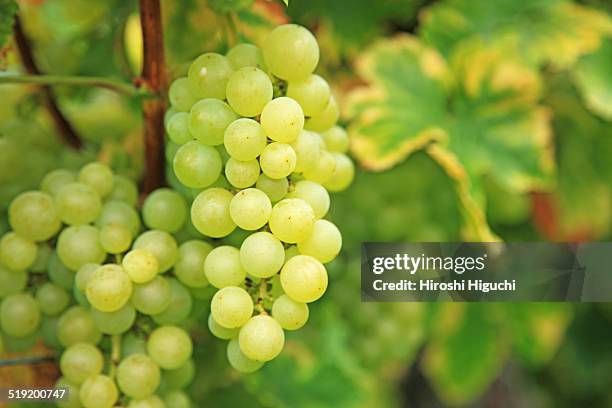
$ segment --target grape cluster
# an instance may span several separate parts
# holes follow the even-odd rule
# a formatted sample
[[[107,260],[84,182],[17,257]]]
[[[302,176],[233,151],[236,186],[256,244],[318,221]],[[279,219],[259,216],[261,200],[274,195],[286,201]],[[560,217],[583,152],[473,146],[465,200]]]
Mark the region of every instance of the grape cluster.
[[[347,155],[348,137],[344,129],[336,125],[339,115],[338,105],[326,81],[314,72],[319,60],[319,49],[315,38],[308,30],[298,25],[289,24],[277,27],[268,35],[261,49],[251,44],[238,44],[224,56],[216,53],[204,53],[191,63],[187,76],[176,79],[169,89],[170,108],[166,116],[166,127],[169,140],[167,150],[175,186],[193,197],[190,212],[192,225],[204,236],[223,239],[234,244],[217,246],[205,257],[204,268],[206,280],[218,290],[212,299],[208,327],[216,337],[228,340],[227,355],[230,364],[240,372],[253,372],[280,353],[284,345],[284,330],[297,330],[305,324],[309,315],[308,304],[320,298],[328,287],[328,275],[324,264],[334,259],[341,249],[342,239],[338,227],[324,218],[330,207],[329,193],[344,190],[353,179],[354,165]]]

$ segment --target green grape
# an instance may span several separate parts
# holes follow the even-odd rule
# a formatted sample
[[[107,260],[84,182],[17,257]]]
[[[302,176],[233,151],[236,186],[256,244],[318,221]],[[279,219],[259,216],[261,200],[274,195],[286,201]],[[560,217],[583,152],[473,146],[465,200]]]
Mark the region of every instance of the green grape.
[[[189,68],[188,75],[188,82],[190,91],[198,98],[210,98],[225,99],[227,82],[233,70],[231,63],[226,57],[215,53],[205,53],[195,59]]]
[[[88,300],[94,308],[104,312],[111,312],[119,310],[128,302],[133,291],[133,285],[127,274],[120,265],[112,264],[106,264],[95,270],[90,276],[87,281],[85,292]]]
[[[274,205],[270,217],[269,224],[271,232],[279,239],[284,242],[291,243],[296,243],[304,240],[311,234],[315,218],[314,211],[307,202],[301,199],[293,198],[286,198]]]
[[[189,113],[185,112],[177,112],[169,118],[166,124],[166,131],[170,140],[178,145],[181,145],[193,140],[193,136],[191,134],[189,130]]]
[[[192,204],[191,211],[191,219],[196,229],[201,233],[209,237],[218,238],[229,235],[236,227],[230,216],[229,209],[230,203],[233,197],[232,193],[224,189],[218,188],[210,188],[201,192],[195,199]]]
[[[164,126],[166,126],[168,121],[171,116],[180,111],[176,109],[172,106],[169,106],[164,114]]]
[[[323,218],[328,212],[330,205],[330,199],[329,194],[325,188],[319,184],[308,180],[301,180],[294,185],[294,189],[288,194],[288,198],[298,198],[303,200],[309,204],[313,210],[316,219]]]
[[[73,287],[74,283],[75,273],[67,268],[61,261],[59,257],[55,251],[51,255],[49,260],[48,273],[49,279],[55,284],[64,289],[69,290]]]
[[[133,325],[136,318],[136,311],[130,304],[126,304],[121,308],[112,312],[106,312],[100,311],[94,308],[91,309],[91,314],[97,328],[104,334],[113,335],[121,334],[129,330]]]
[[[8,212],[9,221],[10,225],[15,232],[24,237],[34,241],[45,241],[49,239],[57,233],[62,226],[51,195],[37,191],[29,191],[20,194],[11,202]]]
[[[163,370],[161,383],[163,384],[165,390],[169,390],[186,388],[193,381],[195,374],[196,367],[193,359],[189,359],[185,364],[178,368],[173,370]]]
[[[151,281],[159,273],[159,263],[156,257],[146,249],[142,248],[136,248],[127,253],[122,260],[122,265],[132,282],[137,283],[143,283]]]
[[[316,116],[321,114],[328,104],[331,94],[330,88],[326,81],[320,76],[313,74],[301,80],[293,81],[289,81],[287,88],[287,96],[297,101],[302,108],[305,116]]]
[[[193,348],[192,342],[186,331],[178,327],[169,325],[165,325],[154,330],[151,334],[147,342],[147,351],[150,357],[163,369],[169,370],[178,368],[185,364],[191,356]]]
[[[167,188],[163,188],[153,191],[144,202],[142,210],[144,223],[151,229],[158,229],[164,231],[173,233],[181,229],[185,222],[187,217],[188,208],[184,198],[177,192]]]
[[[255,159],[247,161],[239,161],[230,157],[225,166],[225,175],[228,182],[233,186],[237,188],[246,188],[255,184],[260,174],[259,162]]]
[[[169,392],[164,395],[164,401],[167,407],[178,408],[192,408],[191,400],[189,398],[183,391],[178,390],[174,390]]]
[[[317,65],[319,60],[319,50],[317,42],[314,36],[305,28],[301,26],[293,24],[286,24],[277,27],[269,33],[266,38],[262,49],[265,63],[269,70],[276,76],[282,79],[290,81],[304,79],[313,72]]]
[[[306,169],[303,173],[304,177],[308,180],[324,185],[332,176],[335,170],[336,165],[336,161],[332,153],[331,153],[326,150],[321,150],[319,160],[316,166],[310,169]]]
[[[87,378],[81,386],[79,390],[79,397],[84,408],[110,408],[114,406],[118,399],[119,395],[117,388],[113,380],[106,375],[98,374]]]
[[[138,190],[136,184],[131,180],[123,176],[119,175],[114,175],[114,179],[113,188],[109,194],[106,198],[108,200],[112,200],[121,201],[126,203],[131,206],[136,206],[138,199]]]
[[[109,224],[117,224],[125,226],[129,229],[132,236],[136,236],[141,228],[140,219],[135,209],[130,206],[127,202],[112,200],[106,202],[103,206],[100,215],[96,221],[95,225],[99,228]]]
[[[266,104],[261,113],[260,120],[261,125],[264,131],[269,138],[277,142],[289,143],[295,140],[304,127],[304,113],[298,103],[294,100],[288,97],[280,97],[272,100]]]
[[[62,354],[60,360],[60,369],[63,376],[66,380],[76,385],[80,385],[90,376],[97,375],[101,373],[104,366],[104,359],[102,354],[96,346],[88,343],[75,343],[67,348]]]
[[[215,322],[224,327],[229,329],[241,327],[249,320],[253,312],[253,302],[249,294],[242,288],[233,286],[229,286],[223,288],[216,292],[211,301],[211,313]]]
[[[55,349],[61,349],[62,347],[57,336],[57,324],[60,318],[56,317],[52,317],[46,316],[42,318],[39,331],[40,336],[44,344],[48,347]]]
[[[174,157],[173,162],[173,169],[179,181],[186,186],[192,188],[204,188],[215,182],[221,173],[222,165],[221,157],[216,149],[210,146],[205,145],[197,141],[191,141],[181,146]]]
[[[284,346],[284,333],[282,328],[276,320],[267,315],[259,315],[251,318],[240,330],[238,338],[240,349],[247,358],[258,361],[270,361],[280,354]]]
[[[313,116],[306,120],[304,127],[309,130],[318,132],[322,132],[326,131],[332,127],[337,123],[339,116],[339,108],[335,99],[333,96],[331,96],[327,105],[323,111],[317,116]]]
[[[88,279],[94,271],[98,269],[102,265],[98,264],[88,263],[90,264],[85,264],[79,269],[74,277],[74,283],[76,287],[79,291],[84,293],[86,289]]]
[[[297,245],[292,245],[285,248],[285,262],[287,262],[287,261],[295,256],[300,255]]]
[[[262,361],[256,361],[249,358],[244,354],[240,348],[239,341],[236,337],[228,342],[227,349],[227,357],[228,361],[233,368],[239,372],[244,373],[250,373],[254,372],[258,370],[263,366],[264,362]]]
[[[285,177],[278,179],[274,179],[270,178],[264,174],[260,174],[256,184],[256,188],[264,192],[269,198],[271,202],[275,202],[279,201],[287,195],[289,184],[287,178]]]
[[[34,242],[14,232],[7,232],[0,240],[0,261],[8,268],[14,270],[26,270],[32,266],[35,262],[38,248]]]
[[[260,156],[260,163],[261,169],[266,176],[272,179],[281,179],[289,175],[294,171],[297,161],[297,156],[291,145],[277,142],[273,142],[266,146]]]
[[[203,99],[196,103],[190,112],[189,125],[189,130],[192,136],[204,145],[214,146],[222,144],[224,140],[224,133],[227,127],[234,121],[239,118],[237,114],[232,110],[228,104],[218,99]]]
[[[195,240],[191,240],[183,243],[179,248],[179,256],[177,262],[174,267],[174,273],[181,283],[191,288],[202,288],[207,286],[208,282],[205,275],[204,268],[205,259],[212,249],[211,245],[203,241]]]
[[[353,163],[345,154],[339,153],[332,153],[336,163],[334,170],[330,178],[325,181],[324,185],[329,191],[336,192],[342,191],[348,187],[354,178],[354,167]]]
[[[37,303],[31,295],[24,293],[19,293],[7,296],[0,305],[0,327],[3,333],[16,337],[25,337],[35,332],[38,328],[41,318],[40,311]]]
[[[107,253],[114,254],[120,254],[128,250],[132,242],[132,236],[130,231],[126,226],[118,224],[106,224],[100,230],[100,243],[102,247]]]
[[[309,315],[309,307],[304,303],[295,301],[286,295],[282,295],[275,300],[272,307],[272,316],[280,325],[284,330],[296,330],[304,326],[308,319]]]
[[[230,76],[227,85],[226,94],[228,103],[235,112],[244,117],[253,117],[261,114],[265,105],[272,100],[273,94],[273,87],[269,77],[265,72],[255,67],[245,67],[237,70]]]
[[[66,389],[67,395],[65,399],[59,400],[56,403],[58,407],[63,408],[83,408],[79,399],[79,387],[75,384],[70,383],[68,380],[61,376],[55,384],[55,389]]]
[[[230,216],[237,226],[246,230],[256,230],[264,226],[268,221],[272,210],[272,206],[269,198],[264,192],[255,188],[250,188],[240,191],[234,196],[230,204]]]
[[[79,291],[76,286],[73,286],[72,290],[72,294],[77,304],[87,308],[90,308],[91,306],[84,292]]]
[[[345,129],[339,126],[333,126],[322,134],[324,140],[328,150],[331,152],[346,153],[349,148],[349,137]]]
[[[20,271],[13,271],[7,268],[0,262],[0,300],[8,296],[22,291],[25,287],[27,283],[28,277],[28,273],[22,270]]]
[[[225,340],[229,340],[238,337],[239,328],[231,328],[233,329],[226,328],[220,325],[216,322],[211,314],[209,314],[208,321],[208,327],[211,333],[217,338]]]
[[[165,154],[164,156],[167,162],[172,163],[172,161],[178,150],[180,146],[180,145],[176,143],[171,140],[166,141],[165,150]],[[168,171],[168,169],[165,170]]]
[[[40,190],[50,195],[54,195],[65,185],[76,181],[76,175],[74,172],[64,169],[56,169],[46,174],[42,181],[40,185]]]
[[[298,249],[301,254],[309,255],[317,259],[323,263],[327,263],[333,260],[338,254],[342,246],[342,237],[340,232],[334,224],[326,220],[317,220],[314,225],[311,235],[305,240],[297,244]]]
[[[252,119],[246,118],[241,118],[232,122],[226,129],[224,135],[224,146],[229,155],[236,160],[245,161],[255,160],[261,153],[267,144],[267,137],[258,122]]]
[[[296,153],[297,160],[294,172],[299,173],[315,168],[317,166],[321,152],[319,141],[317,137],[313,132],[307,131],[302,131],[298,136],[291,144],[292,147]]]
[[[266,278],[274,275],[280,270],[284,262],[284,249],[282,243],[272,234],[268,232],[257,232],[245,239],[240,249],[240,258],[243,266],[250,275],[260,278]]]
[[[86,342],[96,344],[101,340],[102,334],[97,328],[90,312],[85,308],[81,306],[72,306],[63,313],[58,320],[57,331],[59,342],[65,347],[81,342]]]
[[[73,225],[88,224],[94,221],[99,216],[102,206],[102,202],[99,195],[93,188],[86,184],[78,182],[74,182],[66,184],[58,190],[55,196],[55,205],[61,221],[69,225]]]
[[[149,282],[141,284],[135,284],[131,299],[131,303],[134,308],[140,312],[147,315],[154,315],[162,312],[169,306],[171,295],[171,290],[169,282],[164,278],[160,276],[157,276]]]
[[[39,341],[40,335],[39,331],[35,331],[28,336],[22,337],[17,337],[11,336],[7,333],[2,333],[3,341],[7,351],[12,352],[31,352],[31,351]]]
[[[35,273],[46,273],[50,257],[53,251],[50,246],[46,243],[40,243],[37,245],[36,258],[34,262],[30,267],[29,270]]]
[[[90,186],[103,198],[109,194],[112,191],[114,183],[114,176],[110,168],[102,163],[93,162],[84,166],[80,171],[78,175],[78,180],[81,182]]]
[[[35,298],[42,313],[48,316],[56,316],[66,309],[70,302],[70,297],[68,292],[64,289],[52,283],[47,282],[41,285],[36,291]]]
[[[327,272],[324,266],[315,258],[305,255],[298,255],[286,262],[282,269],[280,274],[282,287],[286,294],[293,300],[304,303],[310,303],[320,298],[324,293],[327,288],[328,282]]]
[[[161,377],[160,367],[148,356],[143,354],[134,354],[127,357],[121,361],[117,368],[116,377],[117,384],[122,393],[132,398],[142,399],[153,394],[159,385]]]
[[[65,266],[74,271],[78,270],[81,266],[87,263],[100,263],[105,259],[106,254],[100,243],[98,229],[92,226],[86,225],[71,226],[63,230],[59,236],[56,249],[60,259]]]
[[[191,92],[190,85],[187,77],[181,77],[173,81],[170,86],[168,92],[169,99],[172,106],[176,111],[181,112],[188,112],[191,108],[193,104],[197,101],[197,97]]]
[[[246,277],[246,272],[241,263],[240,258],[240,252],[237,248],[230,246],[220,246],[213,249],[206,258],[204,265],[204,269],[206,277],[210,284],[217,288],[221,288],[229,286],[237,286],[243,283]]]
[[[261,69],[265,68],[261,51],[257,46],[247,43],[242,43],[233,47],[227,52],[226,57],[228,58],[234,69],[239,69],[245,67],[256,67]]]
[[[143,335],[139,334],[130,331],[121,336],[121,358],[125,358],[130,355],[137,354],[146,354],[146,341]]]
[[[171,278],[166,280],[170,283],[170,300],[168,306],[161,313],[153,315],[152,317],[155,322],[160,325],[167,324],[179,324],[185,321],[191,312],[193,303],[192,297],[189,291],[178,281],[175,279]]]
[[[176,241],[173,236],[166,232],[159,230],[151,230],[143,233],[135,240],[133,247],[135,249],[145,249],[155,256],[159,264],[159,272],[164,273],[173,267],[177,260],[178,256],[178,247]]]
[[[167,408],[164,402],[158,395],[152,395],[148,397],[143,399],[133,399],[128,403],[127,408]]]

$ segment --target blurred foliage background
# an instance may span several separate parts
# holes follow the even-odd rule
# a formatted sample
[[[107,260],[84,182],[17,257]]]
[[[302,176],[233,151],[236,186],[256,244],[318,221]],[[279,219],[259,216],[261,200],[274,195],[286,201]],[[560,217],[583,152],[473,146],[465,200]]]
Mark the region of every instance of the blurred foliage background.
[[[377,304],[360,302],[360,241],[553,240],[610,240],[612,229],[612,3],[605,0],[376,0],[290,0],[289,5],[261,0],[163,0],[167,65],[173,78],[186,70],[185,62],[206,51],[226,51],[232,38],[232,21],[241,40],[259,43],[272,26],[288,21],[305,25],[317,35],[322,53],[319,71],[327,75],[344,110],[342,120],[352,135],[352,155],[360,165],[352,188],[332,198],[332,219],[340,226],[345,241],[342,255],[329,266],[331,283],[327,297],[313,306],[310,323],[297,333],[289,333],[285,353],[258,373],[245,376],[232,371],[224,359],[224,346],[204,329],[208,302],[202,301],[191,317],[199,372],[190,390],[198,406],[327,407],[405,406],[594,407],[612,406],[612,307],[608,304]],[[142,172],[141,118],[139,101],[107,90],[79,87],[54,87],[60,107],[87,144],[78,152],[63,146],[34,86],[0,84],[0,209],[4,213],[12,196],[36,186],[43,174],[56,167],[75,168],[96,156],[117,171],[138,180]],[[44,73],[60,75],[92,75],[131,82],[141,63],[136,1],[22,0],[17,3],[24,28],[32,42],[35,59]],[[10,34],[12,1],[0,0],[0,68],[11,73],[23,71]],[[0,383],[16,377],[38,384],[55,373],[26,367],[17,375],[0,368]],[[0,220],[0,234],[7,228],[4,214]]]

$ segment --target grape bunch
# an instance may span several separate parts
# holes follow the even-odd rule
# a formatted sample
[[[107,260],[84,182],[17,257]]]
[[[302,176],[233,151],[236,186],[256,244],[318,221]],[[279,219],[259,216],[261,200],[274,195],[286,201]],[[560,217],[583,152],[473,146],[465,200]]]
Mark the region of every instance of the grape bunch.
[[[175,186],[193,197],[190,210],[191,224],[204,236],[226,240],[206,255],[204,265],[205,279],[218,290],[212,299],[208,327],[216,337],[228,340],[227,355],[230,364],[239,372],[253,372],[278,355],[284,347],[284,330],[297,330],[305,324],[309,315],[308,304],[320,298],[328,287],[328,275],[324,264],[333,260],[341,250],[342,236],[334,224],[324,219],[330,207],[329,191],[342,191],[352,182],[355,167],[346,154],[349,140],[345,130],[337,125],[339,108],[327,82],[320,76],[313,73],[319,61],[319,48],[315,38],[308,30],[298,25],[290,24],[277,27],[269,33],[261,49],[251,44],[238,44],[225,54],[205,53],[191,63],[187,76],[176,79],[169,88],[170,107],[166,116],[166,128],[169,140],[166,154],[172,165],[169,178]]]

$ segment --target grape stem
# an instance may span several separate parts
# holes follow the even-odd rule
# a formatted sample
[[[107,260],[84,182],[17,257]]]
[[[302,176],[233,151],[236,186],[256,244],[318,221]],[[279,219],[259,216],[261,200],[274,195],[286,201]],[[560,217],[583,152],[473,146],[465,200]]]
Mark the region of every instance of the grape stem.
[[[109,377],[114,378],[117,366],[120,362],[121,358],[121,335],[111,335],[111,351],[110,360]]]
[[[5,359],[0,359],[0,367],[7,366],[18,366],[27,365],[44,364],[56,361],[56,356],[52,355],[47,355],[45,356],[40,356],[24,357]]]
[[[260,282],[259,287],[258,297],[256,302],[255,307],[259,312],[261,314],[262,314],[266,315],[267,313],[263,305],[263,301],[268,297],[267,292],[267,279],[262,278]]]
[[[13,83],[24,83],[40,85],[44,87],[51,85],[66,85],[75,86],[98,87],[108,89],[113,91],[131,96],[152,96],[149,92],[143,89],[140,89],[130,84],[98,77],[78,76],[42,75],[30,75],[0,74],[0,84]]]

